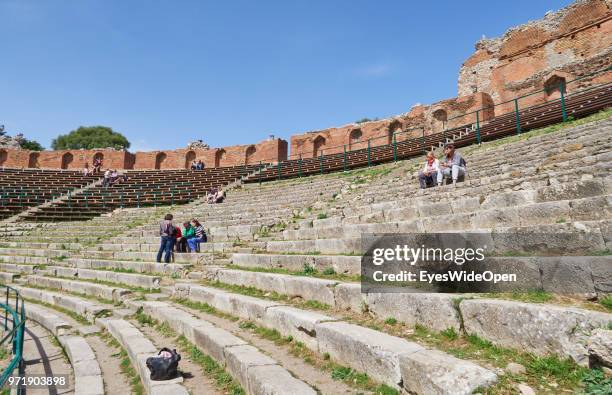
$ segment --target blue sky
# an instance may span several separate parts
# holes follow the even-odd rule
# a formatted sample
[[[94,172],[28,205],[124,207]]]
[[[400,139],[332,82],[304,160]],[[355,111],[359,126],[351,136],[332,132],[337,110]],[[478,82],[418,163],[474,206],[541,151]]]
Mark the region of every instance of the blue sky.
[[[547,10],[555,10],[571,2],[518,0],[503,5],[490,1],[290,0],[227,1],[181,0],[149,1],[133,0],[0,0],[0,121],[11,134],[21,132],[49,148],[52,138],[83,125],[107,125],[126,135],[132,143],[131,151],[179,148],[198,138],[214,147],[259,142],[271,134],[288,139],[291,134],[349,123],[364,117],[386,117],[408,111],[414,103],[429,103],[456,95],[458,71],[462,62],[473,52],[475,42],[483,36],[492,37],[502,34],[509,27],[542,17]]]

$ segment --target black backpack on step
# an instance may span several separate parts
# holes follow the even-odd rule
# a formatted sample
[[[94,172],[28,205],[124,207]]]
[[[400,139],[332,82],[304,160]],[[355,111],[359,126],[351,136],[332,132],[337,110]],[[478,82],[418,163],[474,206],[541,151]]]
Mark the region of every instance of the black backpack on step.
[[[146,363],[147,368],[150,370],[150,379],[158,381],[175,379],[178,375],[178,364],[182,357],[176,351],[164,347],[159,351],[158,356],[147,358]]]

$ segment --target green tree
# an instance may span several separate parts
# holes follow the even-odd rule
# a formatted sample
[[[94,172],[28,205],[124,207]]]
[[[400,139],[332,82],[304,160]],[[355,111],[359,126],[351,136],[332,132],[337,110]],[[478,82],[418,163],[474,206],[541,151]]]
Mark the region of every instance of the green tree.
[[[119,133],[112,130],[112,128],[103,126],[92,126],[86,127],[82,126],[65,135],[61,135],[52,141],[52,147],[54,150],[75,149],[86,149],[105,148],[110,147],[118,149],[129,148],[130,144],[126,137]]]
[[[23,139],[20,144],[20,147],[25,150],[36,151],[40,151],[44,150],[44,148],[41,144],[34,140]]]

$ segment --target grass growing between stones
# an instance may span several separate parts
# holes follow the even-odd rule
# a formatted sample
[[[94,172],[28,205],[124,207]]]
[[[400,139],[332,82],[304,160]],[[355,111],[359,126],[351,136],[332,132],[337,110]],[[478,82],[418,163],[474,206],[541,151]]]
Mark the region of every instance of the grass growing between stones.
[[[178,352],[188,355],[191,360],[200,366],[205,374],[213,378],[216,386],[220,390],[224,393],[235,395],[244,395],[245,392],[237,381],[216,361],[208,355],[204,353],[186,338],[182,335],[179,336],[170,326],[167,322],[160,322],[143,312],[142,308],[139,308],[133,317],[142,325],[152,326],[163,336],[170,339],[174,339],[178,345]]]
[[[612,311],[612,295],[607,295],[600,300],[600,304],[605,307],[608,311]]]
[[[283,274],[297,276],[303,276],[349,282],[359,282],[361,278],[359,275],[348,275],[340,273],[336,273],[331,267],[327,268],[322,271],[315,269],[307,271],[303,270],[298,272],[285,269],[275,268],[253,267],[245,267],[237,265],[228,265],[223,268],[253,272],[268,273]]]
[[[240,323],[240,328],[244,330],[248,330],[260,337],[272,341],[275,345],[288,348],[291,354],[322,371],[329,373],[334,380],[342,381],[351,387],[360,390],[369,391],[378,395],[399,395],[398,391],[386,385],[375,382],[365,373],[359,372],[349,367],[343,366],[331,361],[329,354],[320,355],[310,350],[301,342],[296,340],[291,336],[282,336],[276,329],[269,329],[258,325],[251,321],[244,321]]]
[[[216,288],[239,294],[258,298],[287,303],[300,307],[326,311],[331,309],[332,307],[324,303],[312,300],[304,300],[298,297],[292,297],[272,291],[264,291],[254,287],[228,284],[217,281],[202,280],[201,283],[206,286],[210,286]]]
[[[145,390],[139,375],[133,366],[126,351],[121,346],[115,338],[106,331],[97,335],[109,346],[119,350],[117,353],[112,355],[114,358],[119,358],[120,362],[119,366],[122,374],[126,376],[130,385],[132,394],[143,395]]]
[[[44,290],[57,293],[70,295],[87,299],[105,304],[112,305],[117,305],[115,301],[92,295],[70,291],[67,291],[55,288],[44,287],[31,284],[28,284],[27,287],[35,289]],[[121,303],[119,301],[119,306]]]
[[[179,347],[181,347],[181,351],[187,354],[191,360],[200,365],[206,374],[213,377],[215,381],[215,385],[221,390],[232,395],[241,395],[245,393],[241,386],[232,378],[230,374],[225,371],[222,366],[209,356],[201,352],[197,347],[187,340],[184,336],[180,336],[177,340]]]
[[[215,308],[206,303],[198,302],[182,298],[174,299],[174,303],[175,302],[189,308],[213,315],[222,318],[227,319],[231,321],[238,321],[238,318],[225,313],[221,312]]]
[[[72,311],[59,306],[52,305],[44,302],[31,299],[27,298],[22,298],[26,301],[30,303],[40,305],[57,311],[67,315],[76,321],[80,324],[85,325],[89,325],[91,324],[86,318],[79,314]]]
[[[110,287],[121,288],[129,290],[133,292],[140,293],[159,293],[162,291],[158,288],[147,288],[125,284],[102,280],[96,279],[84,279],[76,277],[67,277],[57,276],[45,275],[45,277],[54,278],[64,279],[73,281],[77,281],[85,283],[92,283],[101,285],[105,285]]]
[[[516,375],[508,373],[499,375],[499,380],[494,386],[480,390],[480,393],[491,395],[517,393],[517,384],[524,383],[535,389],[537,393],[556,393],[581,391],[584,387],[584,381],[593,371],[578,365],[571,359],[561,359],[556,356],[538,356],[520,351],[497,346],[490,342],[475,335],[469,335],[461,334],[452,328],[439,332],[432,331],[422,326],[409,327],[403,323],[386,320],[361,319],[353,316],[344,318],[352,322],[424,345],[433,348],[443,351],[460,359],[474,361],[482,366],[497,369],[505,369],[510,362],[521,364],[525,367],[525,373]]]

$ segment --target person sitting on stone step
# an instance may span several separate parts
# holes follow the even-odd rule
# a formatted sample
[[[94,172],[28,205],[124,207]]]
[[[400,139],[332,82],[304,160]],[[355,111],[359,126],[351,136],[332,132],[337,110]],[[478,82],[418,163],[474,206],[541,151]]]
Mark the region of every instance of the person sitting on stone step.
[[[190,239],[195,237],[195,231],[189,222],[184,222],[181,231],[181,236],[177,238],[177,252],[187,252],[187,241]]]
[[[211,204],[215,202],[216,192],[217,194],[217,188],[213,187],[208,191],[207,196],[207,203]]]
[[[222,188],[218,188],[214,196],[214,203],[221,203],[224,201],[225,197],[225,193]]]
[[[108,187],[110,184],[111,170],[109,169],[107,169],[104,174],[103,185],[103,187]]]
[[[452,177],[453,187],[456,187],[456,183],[459,177],[464,176],[467,174],[465,162],[459,153],[455,151],[455,148],[453,144],[447,144],[444,148],[444,153],[445,157],[443,162],[439,164],[439,169],[437,173],[437,185],[441,187],[444,177]]]
[[[419,171],[418,176],[419,181],[421,190],[430,186],[434,186],[434,176],[436,176],[439,169],[439,161],[431,150],[426,155],[426,159],[424,167]]]
[[[203,160],[199,160],[197,164],[197,168],[195,169],[200,170],[204,170],[205,165],[204,164],[202,161]]]
[[[89,167],[88,163],[85,163],[83,170],[83,175],[86,177],[91,174],[92,174],[89,168]]]
[[[197,170],[197,164],[196,160],[193,160],[191,164],[191,170]]]
[[[206,241],[206,237],[204,229],[197,219],[192,219],[191,223],[194,229],[195,237],[187,240],[189,246],[190,252],[197,252],[199,249],[199,244]]]

